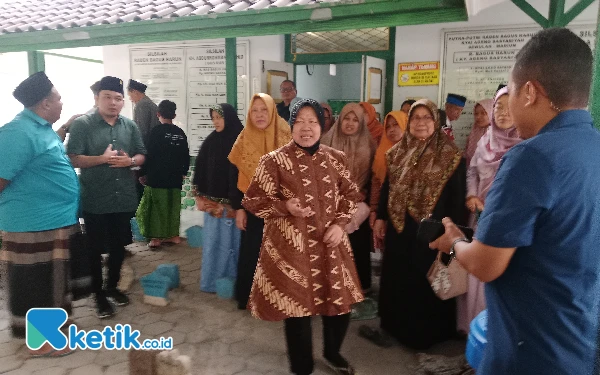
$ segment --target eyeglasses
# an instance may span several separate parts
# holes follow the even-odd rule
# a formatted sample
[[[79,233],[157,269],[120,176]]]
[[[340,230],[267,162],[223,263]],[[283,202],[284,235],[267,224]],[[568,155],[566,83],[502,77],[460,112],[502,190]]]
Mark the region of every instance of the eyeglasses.
[[[411,119],[411,121],[419,122],[421,121],[425,121],[427,122],[432,121],[435,119],[431,116],[422,116],[424,117],[413,116]]]
[[[509,113],[509,112],[508,108],[505,108],[501,106],[496,106],[494,109],[494,113],[501,115],[508,115]]]
[[[294,88],[280,88],[280,93],[285,93],[294,91]]]

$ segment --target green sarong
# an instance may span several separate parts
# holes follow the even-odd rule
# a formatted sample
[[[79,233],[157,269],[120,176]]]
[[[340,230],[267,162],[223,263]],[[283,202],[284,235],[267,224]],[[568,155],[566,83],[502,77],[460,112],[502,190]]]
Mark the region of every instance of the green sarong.
[[[136,213],[136,217],[141,234],[145,237],[151,239],[164,239],[179,236],[180,230],[181,189],[170,189],[152,188],[147,185],[144,189],[144,193]]]

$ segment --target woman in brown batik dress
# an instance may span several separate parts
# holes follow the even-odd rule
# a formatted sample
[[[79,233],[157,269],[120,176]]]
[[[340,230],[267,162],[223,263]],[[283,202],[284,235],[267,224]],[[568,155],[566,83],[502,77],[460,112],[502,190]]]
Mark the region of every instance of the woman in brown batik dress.
[[[292,372],[299,375],[311,374],[315,365],[312,357],[311,316],[322,315],[324,328],[324,356],[327,364],[339,374],[354,374],[354,369],[340,354],[340,349],[349,324],[351,305],[363,300],[362,294],[348,237],[344,229],[350,220],[361,197],[357,184],[353,182],[343,152],[319,144],[324,121],[322,106],[312,99],[301,99],[291,110],[292,142],[262,157],[253,179],[242,202],[248,211],[265,220],[264,233],[260,256],[254,279],[249,305],[253,315],[261,320],[276,321],[284,320],[288,352]]]

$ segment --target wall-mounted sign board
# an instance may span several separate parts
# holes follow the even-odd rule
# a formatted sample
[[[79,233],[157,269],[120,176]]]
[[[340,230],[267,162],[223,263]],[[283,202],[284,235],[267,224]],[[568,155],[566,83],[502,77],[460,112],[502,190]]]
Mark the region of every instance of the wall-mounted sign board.
[[[210,106],[227,102],[226,92],[225,44],[182,45],[174,46],[130,47],[131,77],[149,86],[146,93],[156,103],[166,99],[173,101],[177,106],[177,116],[174,122],[186,132],[190,146],[190,154],[195,156],[205,138],[214,130],[209,112]],[[244,124],[250,96],[249,77],[249,41],[237,42],[237,59],[238,91],[237,108],[240,119]]]
[[[517,53],[541,28],[533,26],[506,28],[501,27],[493,28],[442,30],[441,77],[439,95],[439,102],[442,108],[447,93],[456,93],[467,97],[468,101],[460,119],[452,123],[456,144],[461,148],[465,146],[467,137],[471,130],[473,121],[473,108],[476,102],[483,99],[493,97],[499,84],[506,84]],[[596,25],[572,25],[568,27],[589,44],[592,49],[595,47]]]
[[[416,62],[402,63],[398,64],[398,86],[414,86],[439,85],[439,80],[440,64],[436,60],[435,62]]]

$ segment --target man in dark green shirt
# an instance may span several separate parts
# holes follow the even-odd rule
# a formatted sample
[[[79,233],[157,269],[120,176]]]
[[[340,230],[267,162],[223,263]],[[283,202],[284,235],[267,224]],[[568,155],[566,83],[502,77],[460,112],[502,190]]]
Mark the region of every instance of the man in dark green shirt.
[[[92,254],[92,272],[93,286],[96,297],[96,311],[99,318],[105,318],[114,314],[114,309],[108,301],[109,297],[116,305],[126,305],[129,301],[127,296],[117,290],[126,245],[131,243],[130,219],[134,216],[137,206],[136,180],[131,168],[144,164],[146,151],[139,129],[133,121],[120,115],[124,102],[123,81],[114,77],[104,77],[100,82],[100,89],[97,99],[97,112],[77,118],[70,129],[70,138],[67,151],[74,167],[81,169],[80,183],[83,214]],[[105,248],[109,248],[109,272],[105,291],[103,288],[101,254]]]

